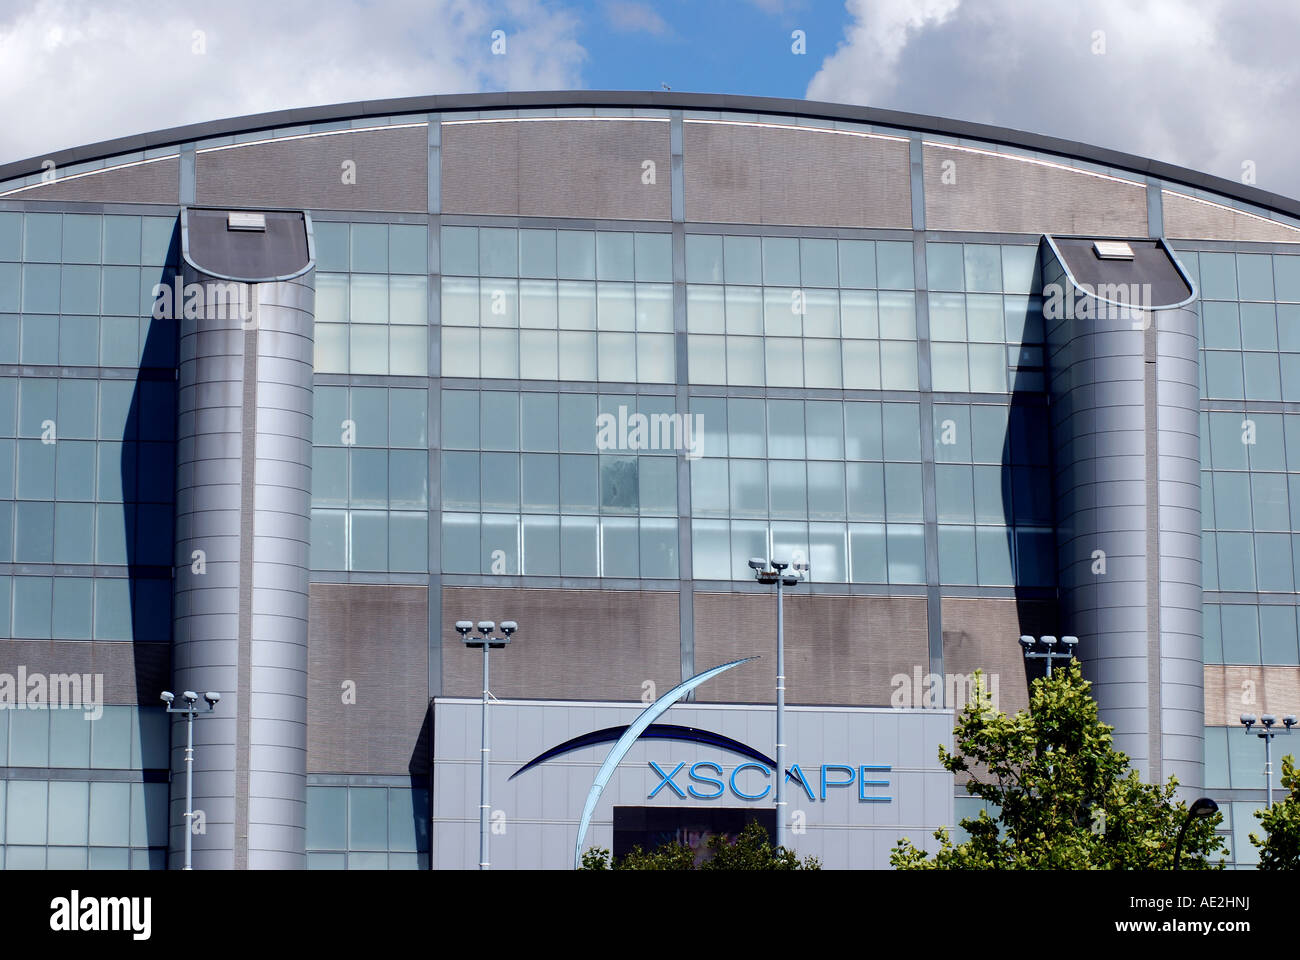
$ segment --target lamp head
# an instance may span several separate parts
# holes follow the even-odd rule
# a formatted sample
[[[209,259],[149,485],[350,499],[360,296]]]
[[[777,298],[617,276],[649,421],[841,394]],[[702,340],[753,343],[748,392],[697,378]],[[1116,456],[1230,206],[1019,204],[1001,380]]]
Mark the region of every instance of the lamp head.
[[[198,700],[198,695],[193,691],[185,691],[182,695],[183,700],[188,704],[193,704]]]
[[[1074,636],[1061,636],[1061,643],[1071,650],[1078,644],[1078,638]]]
[[[173,703],[175,698],[174,693],[167,691],[161,692],[160,698],[163,702],[169,705]]]
[[[474,626],[472,621],[464,620],[455,622],[455,628],[459,634],[463,637],[467,635],[472,631]]]
[[[751,558],[748,562],[748,566],[755,571],[760,571],[766,568],[767,564],[766,560],[759,558]]]
[[[517,631],[518,627],[517,622],[513,621],[503,621],[500,625],[501,632],[508,638]]]
[[[801,578],[793,575],[785,575],[782,579],[782,584],[785,586],[791,586],[799,584],[801,582]]]
[[[1283,724],[1289,732],[1297,723],[1297,717],[1294,715],[1287,715],[1283,717]]]
[[[1257,718],[1252,714],[1242,714],[1240,717],[1240,721],[1248,732],[1255,723]]]
[[[785,561],[779,561],[775,559],[771,561],[771,567],[779,573],[789,567],[789,563]]]
[[[1190,815],[1202,818],[1211,816],[1218,811],[1218,804],[1211,798],[1202,797],[1194,801],[1190,809]]]
[[[1260,717],[1261,724],[1267,729],[1271,729],[1276,722],[1276,718],[1272,715],[1266,714]]]
[[[1057,638],[1055,636],[1048,635],[1041,637],[1041,642],[1050,650],[1054,647],[1057,642]]]
[[[491,634],[495,628],[495,622],[483,620],[478,622],[477,627],[478,631],[485,637]]]
[[[208,704],[210,709],[214,708],[221,699],[221,693],[214,691],[209,691],[204,693],[204,699]]]
[[[1021,635],[1019,638],[1019,643],[1026,652],[1030,651],[1034,646],[1036,641],[1034,637],[1027,635]]]

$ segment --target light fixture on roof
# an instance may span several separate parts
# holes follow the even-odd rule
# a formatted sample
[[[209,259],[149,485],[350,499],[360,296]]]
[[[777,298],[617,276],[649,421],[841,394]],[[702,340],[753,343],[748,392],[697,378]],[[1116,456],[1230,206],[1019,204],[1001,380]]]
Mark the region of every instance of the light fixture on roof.
[[[228,215],[228,231],[243,231],[266,232],[266,219],[264,213],[230,211]]]
[[[1129,243],[1124,241],[1096,240],[1093,245],[1094,252],[1097,258],[1105,260],[1133,260],[1135,255]]]

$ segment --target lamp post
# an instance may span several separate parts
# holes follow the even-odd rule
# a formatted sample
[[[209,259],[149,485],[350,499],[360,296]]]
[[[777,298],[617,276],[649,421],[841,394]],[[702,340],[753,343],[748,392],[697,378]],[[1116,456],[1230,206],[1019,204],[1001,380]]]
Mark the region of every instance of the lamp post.
[[[1277,719],[1272,715],[1267,714],[1257,719],[1264,729],[1256,734],[1265,744],[1265,765],[1266,805],[1269,810],[1272,805],[1272,786],[1271,741],[1278,733],[1273,729]],[[1245,732],[1249,735],[1252,727],[1257,721],[1254,714],[1241,714],[1240,721],[1245,728]],[[1297,721],[1296,715],[1288,715],[1283,718],[1285,733],[1290,734]]]
[[[193,770],[193,722],[199,709],[197,705],[198,695],[193,691],[184,691],[181,696],[184,703],[183,707],[174,706],[175,696],[171,691],[163,691],[159,697],[166,705],[167,713],[182,713],[186,715],[187,729],[187,742],[185,755],[186,771],[186,811],[184,815],[186,821],[185,838],[184,870],[192,870],[192,851],[193,819],[192,794]],[[210,691],[203,694],[208,707],[208,713],[212,711],[221,698],[221,693]]]
[[[784,713],[785,699],[783,596],[783,586],[795,586],[800,580],[800,576],[783,573],[791,564],[775,560],[767,561],[760,558],[753,558],[749,560],[749,567],[754,570],[757,581],[764,584],[774,584],[776,588],[777,625],[776,730],[776,787],[775,802],[777,818],[776,829],[776,846],[785,847],[786,817],[784,793],[785,769]],[[808,563],[794,563],[794,570],[802,573],[808,571]]]
[[[513,620],[500,623],[501,637],[493,636],[497,626],[493,621],[480,621],[476,624],[480,637],[472,636],[475,625],[471,620],[456,621],[455,628],[468,648],[481,648],[483,652],[482,725],[480,759],[481,799],[480,806],[480,870],[489,870],[489,758],[490,754],[488,717],[489,699],[489,649],[503,649],[517,630],[517,625]]]
[[[1078,642],[1078,638],[1073,636],[1064,636],[1059,639],[1065,649],[1059,652],[1055,650],[1057,637],[1049,635],[1038,638],[1023,634],[1019,639],[1026,660],[1041,659],[1046,659],[1046,678],[1051,678],[1053,661],[1060,659],[1072,659],[1074,655],[1074,649]],[[1045,651],[1041,652],[1035,650],[1036,644],[1041,644]]]
[[[1208,817],[1218,811],[1217,803],[1212,799],[1203,797],[1196,799],[1188,810],[1177,839],[1173,866],[1173,870],[1180,870],[1181,848],[1188,828],[1193,818],[1201,818]]]

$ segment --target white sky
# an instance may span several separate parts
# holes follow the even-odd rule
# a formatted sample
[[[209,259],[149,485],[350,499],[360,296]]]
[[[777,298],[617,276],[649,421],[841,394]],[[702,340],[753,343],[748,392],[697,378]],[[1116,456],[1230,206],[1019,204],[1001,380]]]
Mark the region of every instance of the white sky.
[[[601,52],[583,48],[583,25],[596,24],[591,5],[614,0],[228,0],[183,5],[149,0],[0,0],[0,163],[133,133],[287,107],[477,90],[569,89],[583,86],[583,65]],[[848,0],[843,40],[820,65],[812,61],[805,96],[990,123],[1107,146],[1241,181],[1245,164],[1253,164],[1258,187],[1300,197],[1300,0]],[[607,13],[651,35],[690,29],[689,4],[617,2]],[[813,0],[748,0],[759,8],[797,19]],[[489,35],[508,24],[508,56],[492,56]],[[607,27],[590,27],[589,44]],[[205,53],[193,52],[200,30]]]

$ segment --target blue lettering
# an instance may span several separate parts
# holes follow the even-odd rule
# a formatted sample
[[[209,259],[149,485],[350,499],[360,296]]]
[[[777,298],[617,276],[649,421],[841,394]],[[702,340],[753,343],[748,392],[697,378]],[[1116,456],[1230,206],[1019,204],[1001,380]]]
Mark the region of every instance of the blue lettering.
[[[881,795],[867,795],[865,791],[868,786],[889,786],[889,780],[867,780],[867,771],[888,771],[892,768],[888,765],[861,765],[859,773],[859,800],[863,802],[891,802],[892,797]]]
[[[706,761],[694,763],[690,770],[690,778],[699,783],[713,785],[717,787],[716,793],[704,794],[697,792],[694,786],[688,787],[689,793],[696,798],[705,800],[714,799],[722,795],[725,786],[721,780],[702,776],[696,772],[698,768],[708,768],[716,771],[719,777],[724,773],[718,764]]]
[[[793,764],[785,775],[788,783],[793,775],[797,774],[796,782],[804,789],[810,801],[815,801],[816,798],[808,783],[807,779],[803,772],[797,764]]]
[[[759,800],[764,798],[771,789],[771,784],[766,785],[761,793],[756,795],[750,795],[743,792],[736,786],[736,776],[742,769],[753,768],[762,771],[765,777],[772,775],[767,767],[753,762],[745,762],[736,767],[730,778],[730,786],[733,793],[740,798],[748,800]]]
[[[685,762],[679,762],[671,773],[665,774],[663,770],[653,761],[649,762],[650,767],[656,771],[661,778],[661,782],[650,793],[648,798],[651,799],[667,784],[679,798],[685,798],[686,794],[673,782],[673,777],[685,766]]]
[[[821,769],[821,799],[825,801],[827,787],[844,787],[852,785],[856,776],[856,771],[852,766],[837,764],[822,764]],[[832,770],[842,771],[848,773],[848,779],[842,782],[828,781],[827,773]]]

